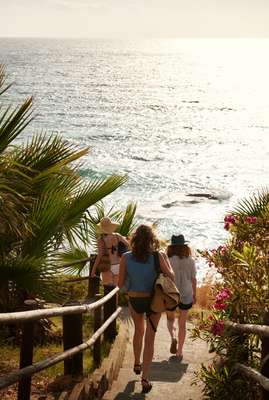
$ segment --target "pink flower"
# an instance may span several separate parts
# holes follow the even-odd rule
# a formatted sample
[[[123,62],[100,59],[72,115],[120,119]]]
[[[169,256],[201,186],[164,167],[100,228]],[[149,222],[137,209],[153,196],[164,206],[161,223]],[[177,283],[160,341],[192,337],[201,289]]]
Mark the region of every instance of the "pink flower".
[[[225,222],[224,227],[224,229],[228,231],[230,228],[230,224],[227,222]]]
[[[227,304],[221,302],[217,302],[215,303],[214,303],[213,307],[217,310],[221,311],[226,309],[227,308]]]
[[[232,294],[233,293],[229,290],[231,289],[225,288],[224,288],[220,291],[227,297],[225,298],[230,298]]]
[[[250,224],[255,224],[257,222],[257,218],[253,216],[248,216],[247,218],[246,216],[245,223]]]
[[[231,296],[231,292],[228,288],[225,288],[221,289],[221,290],[216,297],[216,301],[222,301],[226,299],[229,299]]]
[[[222,321],[217,321],[213,323],[211,327],[211,332],[216,336],[221,336],[223,334],[224,330],[224,322]]]
[[[224,219],[224,221],[225,223],[234,224],[237,222],[237,217],[236,217],[232,215],[226,215]]]
[[[231,296],[231,292],[228,288],[224,288],[217,294],[216,299],[216,301],[213,306],[216,310],[223,311],[221,310],[226,310],[228,305],[227,305],[225,301],[229,299]]]

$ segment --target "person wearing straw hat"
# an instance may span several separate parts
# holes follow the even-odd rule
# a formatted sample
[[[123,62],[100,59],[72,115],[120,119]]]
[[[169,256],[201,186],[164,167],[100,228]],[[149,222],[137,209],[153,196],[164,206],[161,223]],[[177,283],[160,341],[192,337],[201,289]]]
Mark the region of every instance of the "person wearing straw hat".
[[[170,244],[167,249],[167,254],[175,275],[175,282],[180,294],[179,312],[178,323],[178,337],[176,340],[176,330],[174,325],[175,319],[175,312],[166,311],[167,317],[167,325],[171,338],[170,352],[176,355],[179,361],[181,361],[183,357],[182,351],[186,334],[186,323],[188,311],[196,301],[196,269],[194,260],[192,256],[191,248],[187,245],[188,241],[186,241],[184,235],[181,234],[177,235],[172,235]]]
[[[96,270],[101,259],[104,253],[107,252],[109,256],[110,264],[110,270],[101,273],[103,284],[107,284],[111,283],[117,286],[118,282],[119,268],[120,258],[118,250],[120,242],[124,244],[129,249],[129,244],[126,238],[119,234],[115,232],[119,225],[118,223],[111,221],[109,217],[103,217],[100,221],[98,226],[98,230],[100,235],[98,239],[98,253],[91,272],[91,276],[94,277],[96,274]]]

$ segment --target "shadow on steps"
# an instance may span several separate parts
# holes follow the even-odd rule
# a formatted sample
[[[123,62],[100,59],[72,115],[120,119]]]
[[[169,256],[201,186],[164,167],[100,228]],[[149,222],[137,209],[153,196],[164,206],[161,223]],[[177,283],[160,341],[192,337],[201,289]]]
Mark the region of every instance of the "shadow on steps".
[[[146,397],[146,395],[142,393],[134,393],[135,389],[135,386],[137,382],[137,380],[133,380],[128,382],[123,392],[117,394],[114,400],[137,400],[144,400]]]
[[[177,357],[171,356],[168,361],[166,360],[158,362],[152,362],[150,371],[150,375],[149,377],[151,381],[166,382],[178,382],[186,372],[188,367],[188,363],[181,362],[177,361]]]

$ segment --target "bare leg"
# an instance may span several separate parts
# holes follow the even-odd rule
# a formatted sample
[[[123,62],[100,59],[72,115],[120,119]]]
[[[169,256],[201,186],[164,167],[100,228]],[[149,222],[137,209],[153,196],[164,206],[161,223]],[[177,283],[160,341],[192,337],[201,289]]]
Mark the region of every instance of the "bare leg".
[[[107,272],[102,272],[101,275],[102,281],[104,286],[105,285],[112,284],[113,282],[113,275],[111,271],[105,271]]]
[[[149,321],[149,319],[147,319],[146,333],[145,336],[144,344],[143,361],[143,366],[142,379],[148,379],[149,369],[153,358],[154,350],[155,333]],[[151,314],[150,318],[156,330],[161,316],[161,313],[157,313],[155,314]]]
[[[182,356],[182,351],[186,335],[186,323],[188,312],[188,310],[180,310],[180,313],[178,321],[178,325],[179,329],[178,334],[178,343],[177,354],[178,356]]]
[[[167,320],[167,327],[171,337],[171,340],[176,338],[176,329],[174,325],[175,319],[175,313],[170,311],[168,311],[166,312]]]
[[[133,345],[134,357],[135,359],[134,364],[140,364],[141,355],[143,339],[144,335],[144,329],[145,324],[144,319],[144,314],[140,314],[136,313],[132,307],[129,302],[129,308],[134,324],[135,329],[133,339]]]
[[[167,318],[167,325],[171,338],[170,353],[175,354],[176,354],[177,350],[176,330],[174,323],[175,323],[175,312],[168,311],[166,312]]]
[[[117,274],[112,274],[112,277],[114,286],[117,286],[118,284],[119,275]]]

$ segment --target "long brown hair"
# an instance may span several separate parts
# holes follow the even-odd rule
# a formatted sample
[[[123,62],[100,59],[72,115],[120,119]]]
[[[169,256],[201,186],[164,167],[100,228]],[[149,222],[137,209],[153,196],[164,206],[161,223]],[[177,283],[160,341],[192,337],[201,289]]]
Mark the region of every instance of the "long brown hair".
[[[174,255],[178,256],[180,259],[189,257],[192,253],[191,254],[191,249],[188,245],[184,244],[186,245],[169,245],[167,249],[167,255],[168,257],[172,257]]]
[[[131,246],[133,255],[137,261],[146,262],[150,254],[154,251],[159,249],[159,241],[156,236],[153,230],[150,226],[144,225],[140,225],[133,234],[130,241]]]

